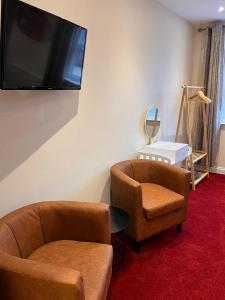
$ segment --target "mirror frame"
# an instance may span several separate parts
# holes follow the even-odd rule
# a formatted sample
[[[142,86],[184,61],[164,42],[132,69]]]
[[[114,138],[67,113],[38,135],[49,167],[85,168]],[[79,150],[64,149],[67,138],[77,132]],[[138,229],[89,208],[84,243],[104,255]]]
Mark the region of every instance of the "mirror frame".
[[[147,110],[145,118],[145,122],[144,126],[145,128],[145,134],[149,137],[150,141],[151,144],[152,140],[153,139],[156,137],[157,137],[158,134],[160,129],[161,121],[160,117],[159,108],[155,106],[152,106],[151,108]],[[154,136],[150,136],[147,129],[147,122],[148,120],[151,121],[151,120],[147,119],[148,115],[153,109],[156,109],[157,111],[157,118],[159,115],[159,126],[157,131],[155,135]],[[153,119],[152,121],[154,121]],[[155,121],[157,121],[156,119]]]

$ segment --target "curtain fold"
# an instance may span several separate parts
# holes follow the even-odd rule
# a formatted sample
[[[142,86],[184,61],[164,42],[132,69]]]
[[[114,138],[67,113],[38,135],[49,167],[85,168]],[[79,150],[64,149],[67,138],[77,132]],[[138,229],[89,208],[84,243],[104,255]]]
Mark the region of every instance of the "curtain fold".
[[[208,116],[208,136],[209,146],[208,144],[209,162],[211,167],[215,166],[217,162],[219,149],[220,137],[221,117],[221,113],[223,97],[223,80],[224,58],[224,26],[220,23],[216,23],[212,28],[211,39],[208,35],[208,42],[211,47],[210,52],[206,58],[205,71],[205,85],[207,88],[207,96],[212,99],[212,103],[209,107]]]
[[[217,23],[200,34],[203,34],[201,58],[199,69],[199,74],[198,76],[200,85],[206,86],[206,94],[212,101],[208,108],[207,117],[208,124],[207,128],[208,138],[208,145],[209,163],[210,167],[216,166],[218,158],[220,139],[221,118],[221,114],[223,98],[223,88],[224,80],[223,76],[224,70],[224,38],[225,34],[224,25],[221,23]],[[196,132],[194,142],[193,144],[195,149],[201,149],[203,140],[203,127],[202,120],[199,116],[198,124],[194,125],[196,128]]]
[[[209,74],[209,66],[211,50],[212,32],[211,28],[207,28],[207,29],[201,32],[201,45],[202,45],[201,49],[199,66],[198,75],[197,73],[198,80],[197,85],[206,87],[205,93],[207,94],[207,89]],[[202,149],[203,145],[203,129],[202,114],[199,110],[199,117],[197,120],[197,124],[192,124],[195,128],[195,133],[193,143],[193,148],[196,149]],[[199,105],[196,103],[191,105],[193,106],[192,110],[194,110]]]

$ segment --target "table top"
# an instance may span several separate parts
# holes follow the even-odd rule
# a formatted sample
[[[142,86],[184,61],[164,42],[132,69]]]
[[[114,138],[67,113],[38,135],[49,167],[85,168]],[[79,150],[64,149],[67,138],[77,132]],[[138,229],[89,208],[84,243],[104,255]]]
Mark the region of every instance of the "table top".
[[[110,217],[111,233],[117,233],[126,229],[129,223],[130,219],[129,215],[123,210],[119,208],[110,206]]]
[[[185,160],[191,155],[192,149],[188,144],[178,143],[169,142],[161,141],[162,142],[158,142],[148,145],[147,145],[141,149],[138,153],[139,159],[144,159],[151,160],[160,161],[174,165],[179,164],[183,161]]]
[[[188,145],[188,144],[174,142],[160,141],[159,141],[154,143],[146,145],[145,146],[142,150],[151,151],[153,149],[165,150],[170,151],[176,151],[182,149],[187,149]]]

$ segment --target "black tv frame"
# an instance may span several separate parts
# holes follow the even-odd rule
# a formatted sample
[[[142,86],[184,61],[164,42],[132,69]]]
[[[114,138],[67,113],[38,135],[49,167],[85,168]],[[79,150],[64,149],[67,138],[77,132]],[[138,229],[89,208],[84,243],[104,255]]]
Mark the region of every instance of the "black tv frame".
[[[4,57],[5,49],[4,51],[5,43],[5,23],[6,25],[5,18],[5,8],[7,1],[8,0],[0,0],[2,1],[1,6],[1,21],[0,42],[0,89],[3,90],[81,90],[82,83],[83,77],[83,73],[85,56],[86,52],[87,40],[88,29],[81,26],[65,19],[54,14],[34,6],[19,0],[13,0],[16,2],[21,2],[28,6],[32,7],[40,11],[48,14],[72,25],[78,26],[86,31],[85,42],[85,46],[82,65],[81,80],[80,84],[79,86],[60,88],[56,87],[40,86],[42,87],[36,86],[25,87],[5,88],[2,85],[2,84],[4,77]]]

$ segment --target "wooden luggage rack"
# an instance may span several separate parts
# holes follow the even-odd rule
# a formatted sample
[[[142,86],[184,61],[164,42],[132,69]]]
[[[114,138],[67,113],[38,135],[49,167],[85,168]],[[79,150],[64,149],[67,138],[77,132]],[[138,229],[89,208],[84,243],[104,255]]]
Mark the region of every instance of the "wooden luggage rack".
[[[195,190],[197,184],[202,181],[205,177],[209,177],[208,147],[207,126],[207,109],[212,101],[207,97],[203,94],[204,87],[193,86],[183,85],[183,91],[180,109],[178,122],[176,134],[176,142],[178,142],[179,134],[182,124],[182,116],[185,116],[186,122],[186,129],[187,133],[188,143],[192,150],[192,152],[189,157],[186,161],[186,166],[191,172],[191,179],[192,189]],[[201,121],[203,132],[202,149],[193,149],[193,143],[196,131],[196,126],[198,123],[200,116],[202,119],[202,123]],[[196,165],[204,158],[204,167]],[[192,106],[192,113],[191,110],[191,103],[194,103],[194,109]],[[189,94],[192,90],[192,95]]]

